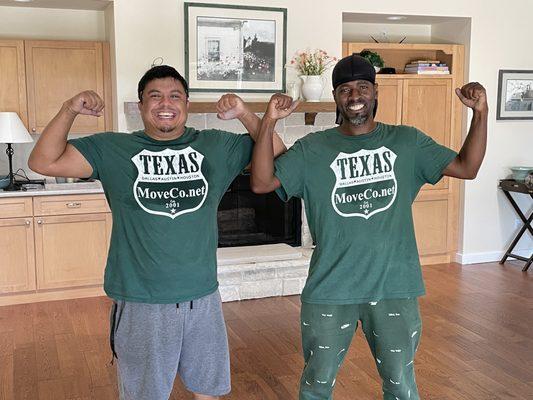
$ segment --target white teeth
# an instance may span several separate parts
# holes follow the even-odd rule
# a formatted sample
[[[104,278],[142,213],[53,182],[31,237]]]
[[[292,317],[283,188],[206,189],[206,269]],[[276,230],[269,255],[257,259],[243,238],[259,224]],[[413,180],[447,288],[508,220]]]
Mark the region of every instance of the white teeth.
[[[353,105],[347,108],[351,109],[349,110],[356,111],[361,110],[364,106],[365,105],[360,103],[358,104]]]
[[[157,117],[164,118],[173,118],[174,114],[172,113],[162,112],[157,114],[159,116]]]

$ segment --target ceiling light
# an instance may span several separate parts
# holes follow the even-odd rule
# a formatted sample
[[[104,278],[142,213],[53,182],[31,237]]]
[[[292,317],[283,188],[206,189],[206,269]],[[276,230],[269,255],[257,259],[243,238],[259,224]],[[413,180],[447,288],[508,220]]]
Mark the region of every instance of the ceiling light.
[[[405,16],[388,16],[387,19],[390,20],[403,20],[408,18]]]
[[[13,0],[16,2],[31,2],[34,0]]]

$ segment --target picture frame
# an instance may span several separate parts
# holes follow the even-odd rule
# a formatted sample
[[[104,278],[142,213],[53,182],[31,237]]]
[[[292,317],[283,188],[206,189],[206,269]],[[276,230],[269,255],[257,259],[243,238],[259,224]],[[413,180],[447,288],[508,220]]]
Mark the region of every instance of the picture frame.
[[[279,8],[184,2],[185,75],[191,92],[248,92],[265,93],[286,92],[286,64],[287,8]]]
[[[533,120],[533,70],[499,70],[498,87],[497,109],[496,120]]]

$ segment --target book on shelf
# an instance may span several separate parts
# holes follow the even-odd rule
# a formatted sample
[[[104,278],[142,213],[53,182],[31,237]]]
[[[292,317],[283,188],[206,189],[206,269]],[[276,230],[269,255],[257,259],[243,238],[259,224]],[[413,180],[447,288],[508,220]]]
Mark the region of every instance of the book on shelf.
[[[405,70],[444,70],[448,70],[448,67],[446,66],[427,66],[411,67],[407,66],[406,65]]]
[[[441,75],[450,74],[449,70],[404,70],[404,73],[407,74],[415,74],[428,75],[439,74]]]
[[[447,64],[445,63],[421,63],[417,64],[409,63],[411,64],[406,64],[405,68],[406,67],[411,67],[415,68],[426,67],[447,67]]]
[[[442,63],[438,60],[413,60],[408,63],[410,64],[437,64]]]

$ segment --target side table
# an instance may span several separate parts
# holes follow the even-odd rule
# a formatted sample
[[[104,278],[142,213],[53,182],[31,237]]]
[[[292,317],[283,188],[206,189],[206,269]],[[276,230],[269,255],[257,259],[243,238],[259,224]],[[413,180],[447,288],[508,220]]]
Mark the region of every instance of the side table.
[[[528,188],[524,183],[509,179],[500,180],[499,186],[524,224],[516,235],[502,259],[500,260],[500,264],[503,264],[507,259],[509,257],[523,261],[526,263],[522,270],[523,271],[527,271],[533,261],[533,254],[528,258],[517,255],[512,253],[514,248],[526,230],[533,236],[533,229],[531,224],[533,219],[533,211],[527,219],[511,195],[511,192],[529,195],[533,201],[533,189]]]

